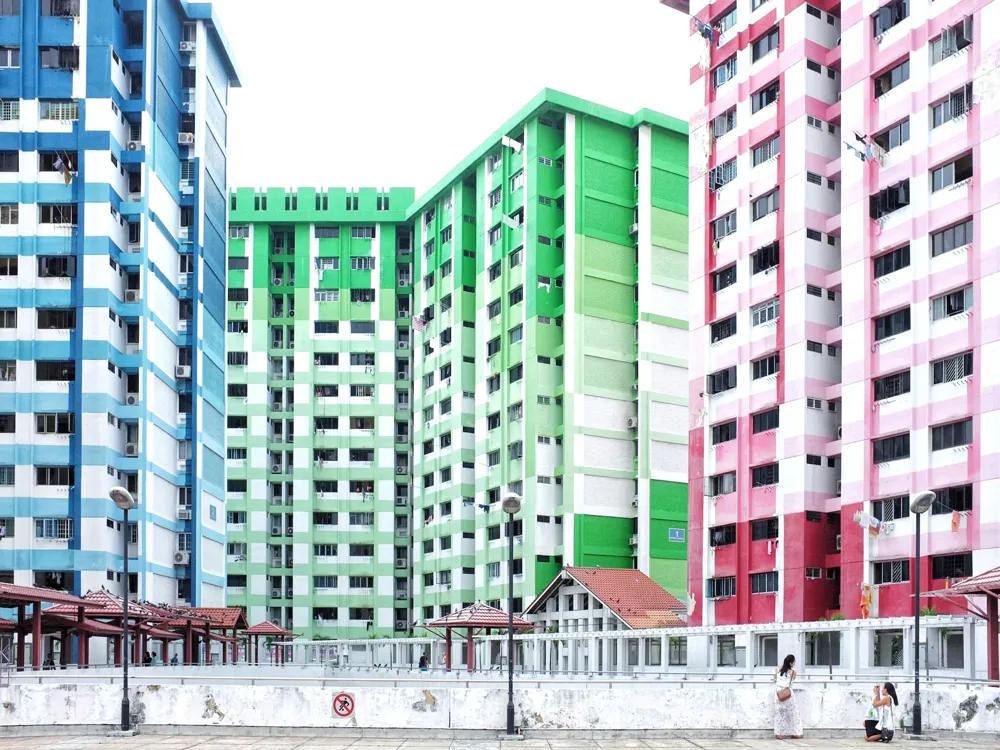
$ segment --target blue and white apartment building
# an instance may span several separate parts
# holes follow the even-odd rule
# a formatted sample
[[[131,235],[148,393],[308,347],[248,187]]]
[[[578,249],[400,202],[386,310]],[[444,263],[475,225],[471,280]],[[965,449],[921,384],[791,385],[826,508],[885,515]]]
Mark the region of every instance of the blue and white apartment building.
[[[0,0],[0,527],[0,581],[53,586],[78,594],[103,587],[122,592],[123,548],[127,536],[132,592],[146,600],[171,604],[223,605],[225,586],[225,380],[226,146],[228,89],[240,85],[233,58],[210,4],[170,0]],[[107,491],[119,483],[130,489],[139,502],[128,529]]]

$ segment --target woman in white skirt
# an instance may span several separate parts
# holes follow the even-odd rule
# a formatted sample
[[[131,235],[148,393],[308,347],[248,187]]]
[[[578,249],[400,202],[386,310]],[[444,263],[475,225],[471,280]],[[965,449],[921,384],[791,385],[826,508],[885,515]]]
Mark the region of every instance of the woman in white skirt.
[[[775,676],[775,700],[774,731],[776,739],[801,739],[803,735],[803,729],[792,688],[792,684],[796,676],[794,668],[795,660],[794,655],[787,655]]]

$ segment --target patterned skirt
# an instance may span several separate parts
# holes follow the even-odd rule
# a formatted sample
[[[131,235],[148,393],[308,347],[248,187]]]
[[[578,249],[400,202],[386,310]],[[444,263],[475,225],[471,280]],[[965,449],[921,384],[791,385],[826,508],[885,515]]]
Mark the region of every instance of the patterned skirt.
[[[802,722],[797,707],[794,693],[787,701],[778,701],[775,695],[774,733],[776,737],[802,736],[803,732]]]

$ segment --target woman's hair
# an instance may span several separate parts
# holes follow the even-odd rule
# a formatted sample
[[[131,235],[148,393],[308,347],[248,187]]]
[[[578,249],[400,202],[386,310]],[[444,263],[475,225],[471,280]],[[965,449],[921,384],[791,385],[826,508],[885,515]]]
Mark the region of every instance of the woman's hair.
[[[785,658],[779,671],[779,674],[783,676],[791,670],[794,663],[795,659],[794,655],[789,654]]]
[[[898,706],[899,702],[896,693],[893,683],[889,682],[886,682],[883,687],[888,694],[892,699],[894,704]]]

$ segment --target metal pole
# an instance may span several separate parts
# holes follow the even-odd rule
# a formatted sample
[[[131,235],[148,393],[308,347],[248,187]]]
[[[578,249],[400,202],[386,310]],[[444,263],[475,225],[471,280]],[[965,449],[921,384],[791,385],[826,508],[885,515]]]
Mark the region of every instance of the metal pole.
[[[507,715],[507,735],[512,737],[515,733],[515,726],[513,692],[513,675],[514,641],[513,633],[514,623],[513,605],[514,599],[513,595],[514,583],[513,561],[514,555],[513,522],[513,516],[509,514],[507,526],[508,546],[508,692]]]
[[[914,619],[915,623],[914,646],[914,697],[912,734],[920,736],[922,729],[922,720],[920,698],[919,667],[920,663],[920,613],[921,565],[920,559],[921,513],[917,513],[915,527],[916,532],[915,561],[916,565],[915,578]]]
[[[130,709],[128,693],[128,666],[129,662],[128,617],[129,584],[128,545],[129,512],[125,508],[124,516],[123,550],[124,572],[123,622],[122,627],[122,645],[123,685],[121,712],[121,729],[124,733],[130,729]]]

